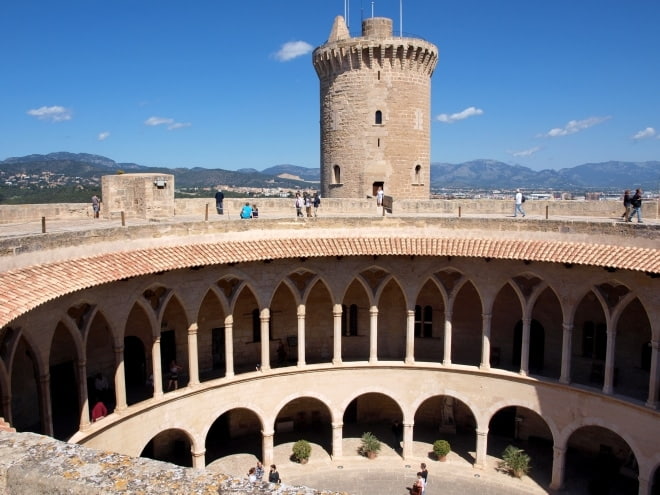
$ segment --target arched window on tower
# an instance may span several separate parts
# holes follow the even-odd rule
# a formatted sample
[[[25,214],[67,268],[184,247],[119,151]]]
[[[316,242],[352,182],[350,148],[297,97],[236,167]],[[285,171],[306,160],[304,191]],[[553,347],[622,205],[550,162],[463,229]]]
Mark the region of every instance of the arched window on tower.
[[[341,170],[339,166],[334,164],[333,169],[333,175],[332,180],[333,184],[340,184],[341,182]]]
[[[415,166],[414,173],[414,178],[413,183],[419,185],[423,184],[422,183],[422,179],[421,172],[422,168],[419,164]]]
[[[378,125],[382,125],[382,112],[379,110],[378,109],[375,113],[375,124]]]

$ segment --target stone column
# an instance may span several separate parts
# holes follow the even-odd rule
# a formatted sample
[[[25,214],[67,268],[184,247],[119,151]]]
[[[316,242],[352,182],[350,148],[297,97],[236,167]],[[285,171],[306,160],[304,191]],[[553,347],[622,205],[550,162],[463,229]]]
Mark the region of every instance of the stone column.
[[[39,376],[39,402],[41,421],[43,434],[49,436],[53,436],[54,434],[50,388],[50,377],[49,373],[47,373]]]
[[[488,313],[482,313],[482,352],[480,368],[485,370],[490,369],[490,352],[491,348],[490,343],[491,330],[492,314]]]
[[[333,358],[332,362],[336,365],[342,363],[342,335],[341,331],[342,327],[342,316],[343,310],[341,304],[335,304],[333,307]]]
[[[91,425],[90,416],[89,396],[88,393],[86,371],[86,362],[81,360],[77,364],[77,368],[79,387],[79,394],[80,416],[79,429],[82,430],[86,429]]]
[[[125,374],[124,355],[124,349],[123,345],[113,347],[115,359],[115,372],[114,379],[115,397],[116,403],[115,412],[119,412],[125,410],[127,406]]]
[[[475,468],[484,469],[487,463],[487,440],[488,430],[482,430],[476,429],[476,457],[474,466]]]
[[[521,353],[520,374],[526,376],[529,374],[529,358],[530,336],[530,332],[531,318],[525,317],[523,319],[522,336]]]
[[[651,492],[652,487],[649,481],[650,478],[645,477],[640,474],[637,479],[638,481],[638,495],[653,495],[652,490]]]
[[[204,469],[206,465],[205,464],[205,455],[206,449],[202,449],[199,451],[195,451],[193,446],[192,448],[191,446],[192,464],[194,469]]]
[[[562,347],[561,372],[559,382],[565,384],[571,384],[571,369],[572,337],[573,327],[572,322],[564,322],[562,325],[563,330],[562,339]]]
[[[305,319],[306,309],[305,305],[302,304],[297,307],[297,326],[298,348],[298,359],[297,366],[301,367],[305,366],[306,362],[305,355],[305,335],[306,331],[305,324]]]
[[[403,422],[403,438],[402,457],[405,459],[409,459],[413,457],[413,431],[414,423],[409,423]]]
[[[565,462],[566,448],[555,446],[553,448],[553,459],[551,479],[550,488],[553,490],[561,490],[564,484],[565,466]]]
[[[162,398],[163,396],[162,370],[161,365],[161,357],[160,338],[159,334],[154,340],[152,347],[152,359],[153,381],[153,398]]]
[[[415,344],[415,334],[414,336],[415,328],[415,313],[414,309],[407,311],[406,330],[406,345],[405,364],[414,364],[415,360]]]
[[[270,334],[269,330],[270,316],[269,308],[264,308],[260,314],[260,325],[261,347],[261,371],[270,371]]]
[[[265,467],[273,463],[274,457],[274,430],[267,431],[263,430],[262,433],[262,459],[261,461]],[[266,475],[267,471],[264,474]]]
[[[333,459],[341,458],[343,455],[343,422],[332,422],[332,455]]]
[[[377,306],[371,306],[369,314],[370,314],[370,341],[369,362],[373,363],[378,361],[377,353],[378,329],[378,310]]]
[[[233,315],[228,315],[225,319],[225,366],[226,368],[225,377],[233,377],[235,373],[234,371],[233,348]]]
[[[195,322],[190,324],[187,335],[188,339],[188,351],[189,373],[189,378],[188,387],[194,388],[196,386],[200,384],[199,375],[198,341],[197,337],[198,329],[198,324]]]
[[[604,376],[603,393],[608,395],[613,393],[614,362],[616,338],[616,327],[615,329],[611,320],[609,320],[606,334],[607,336],[607,343],[605,365]]]
[[[444,335],[444,348],[443,365],[451,365],[451,357],[452,335],[452,311],[445,309]]]
[[[651,340],[651,364],[649,376],[649,391],[646,405],[654,409],[658,407],[658,402],[659,376],[658,378],[660,365],[659,361],[660,359],[660,341],[656,340]]]
[[[11,405],[12,404],[12,400],[10,395],[5,392],[2,396],[2,409],[5,415],[5,420],[11,425],[13,422],[13,413]]]

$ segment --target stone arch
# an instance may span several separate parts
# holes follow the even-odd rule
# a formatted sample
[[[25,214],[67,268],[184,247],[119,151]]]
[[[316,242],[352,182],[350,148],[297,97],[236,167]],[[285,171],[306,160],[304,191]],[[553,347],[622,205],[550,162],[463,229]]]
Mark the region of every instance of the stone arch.
[[[490,363],[492,367],[504,369],[511,371],[520,371],[520,348],[516,348],[515,329],[516,325],[521,319],[523,315],[524,302],[519,290],[516,290],[515,283],[509,280],[500,287],[494,298],[491,312],[490,357]],[[514,364],[516,354],[518,358],[517,368]]]
[[[292,443],[300,438],[304,438],[314,445],[319,447],[330,457],[333,451],[332,438],[332,428],[333,418],[328,399],[320,394],[303,391],[294,397],[287,397],[287,401],[282,401],[274,408],[277,412],[274,422],[274,429],[275,435],[274,442],[275,446]]]
[[[378,321],[377,354],[379,360],[404,360],[406,353],[407,325],[407,306],[405,292],[395,277],[390,277],[378,289]]]
[[[312,363],[330,362],[333,358],[334,334],[333,298],[329,287],[322,278],[317,277],[311,282],[311,286],[305,296],[305,362]],[[293,358],[292,353],[293,349],[289,349],[289,360]]]
[[[619,493],[638,493],[638,481],[639,469],[637,461],[640,457],[638,450],[625,432],[620,433],[616,428],[599,418],[580,418],[579,420],[567,426],[562,433],[562,438],[567,452],[565,462],[567,467],[564,488],[570,491],[578,488],[590,493],[605,493],[612,489]],[[579,479],[572,470],[572,466],[580,466],[580,474]],[[587,483],[586,487],[580,484]]]
[[[140,454],[140,457],[145,457],[175,464],[185,467],[192,467],[192,450],[194,447],[194,437],[187,431],[179,427],[174,427],[161,431],[149,440]]]
[[[470,404],[459,398],[453,392],[444,394],[439,394],[426,397],[414,404],[415,407],[413,441],[432,445],[435,440],[442,439],[451,440],[451,447],[456,454],[472,463],[476,461],[472,451],[476,444],[476,417]]]
[[[298,345],[307,345],[306,341],[298,342],[298,320],[299,312],[303,310],[300,297],[300,293],[290,280],[286,278],[281,280],[277,284],[276,289],[272,292],[269,306],[270,314],[270,342],[267,344],[271,347],[270,358],[271,367],[285,364],[286,358],[281,364],[276,350],[281,344],[284,349],[290,347],[287,351],[287,357],[292,357],[288,355],[293,353],[293,358],[297,358]],[[307,326],[305,329],[305,335],[309,334]],[[293,348],[293,342],[297,344]]]
[[[188,330],[190,322],[188,315],[180,298],[171,290],[164,299],[160,314],[160,346],[161,368],[164,372],[174,376],[171,372],[172,367],[178,364],[181,368],[178,373],[176,379],[169,378],[164,390],[169,391],[186,385],[189,378]]]
[[[347,286],[343,294],[342,305],[342,358],[346,361],[365,361],[369,359],[369,348],[370,310],[373,305],[373,301],[369,293],[369,288],[365,284],[364,280],[359,277],[355,277]]]
[[[114,339],[107,320],[102,312],[97,310],[89,322],[85,338],[85,356],[87,379],[87,393],[92,405],[95,399],[102,400],[110,413],[114,408],[115,403],[114,390],[114,380],[118,371],[118,364],[115,357]],[[96,390],[95,379],[99,373],[108,383],[108,389]]]
[[[257,459],[262,459],[262,431],[265,427],[263,416],[253,409],[242,406],[234,406],[223,411],[209,424],[208,428],[204,433],[206,453],[205,457],[207,464],[217,459],[237,454],[251,454]]]
[[[351,394],[351,400],[345,400],[343,410],[343,433],[344,439],[350,438],[359,439],[364,432],[370,431],[384,444],[398,454],[401,450],[402,435],[397,432],[393,432],[392,425],[395,420],[401,424],[407,420],[401,405],[401,401],[394,398],[390,391],[383,390],[379,387],[369,387]],[[344,455],[352,455],[350,454],[344,449]]]
[[[43,410],[45,397],[41,396],[39,386],[41,375],[45,374],[47,369],[37,353],[35,353],[31,340],[28,336],[21,334],[15,344],[9,366],[11,389],[12,426],[19,431],[30,431],[40,433],[47,433],[49,428],[44,422]]]
[[[606,333],[610,315],[604,310],[602,298],[597,295],[593,289],[586,292],[576,305],[572,338],[571,378],[573,382],[598,388],[602,388],[604,384],[604,364],[606,356]]]
[[[125,382],[128,403],[131,404],[147,398],[155,392],[162,392],[162,380],[158,382],[154,381],[153,350],[155,340],[153,336],[157,325],[154,314],[145,306],[143,301],[139,300],[134,301],[133,306],[128,313],[123,332],[123,354]],[[161,386],[159,390],[150,389],[146,385],[149,381],[155,387],[157,383]]]
[[[79,370],[79,365],[83,360],[80,348],[82,341],[80,333],[73,330],[67,321],[61,321],[56,324],[52,337],[49,354],[50,395],[53,430],[53,437],[62,440],[66,440],[78,430],[78,423],[72,420],[80,417],[82,407],[80,390],[83,386]]]
[[[452,340],[451,359],[453,363],[478,366],[481,360],[482,334],[482,305],[480,295],[477,288],[472,281],[468,280],[460,286],[453,304],[452,319]]]
[[[210,287],[201,299],[198,309],[196,319],[198,325],[197,338],[197,350],[200,382],[226,375],[226,357],[225,353],[226,341],[226,327],[225,322],[227,315],[227,307],[225,299],[216,288]]]
[[[251,289],[250,284],[241,284],[240,291],[237,295],[232,308],[233,322],[233,335],[232,344],[234,349],[241,349],[242,353],[236,353],[234,360],[235,369],[236,373],[243,373],[254,370],[256,365],[261,362],[261,353],[260,314],[260,305],[255,293]]]
[[[414,332],[415,340],[414,355],[416,361],[442,362],[444,353],[444,341],[446,310],[446,292],[438,280],[433,277],[429,277],[420,288],[415,301],[415,325]]]

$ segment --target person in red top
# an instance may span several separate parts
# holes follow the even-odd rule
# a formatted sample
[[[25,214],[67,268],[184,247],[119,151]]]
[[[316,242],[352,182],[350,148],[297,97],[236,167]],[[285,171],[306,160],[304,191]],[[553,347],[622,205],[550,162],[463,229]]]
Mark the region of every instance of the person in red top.
[[[92,422],[95,422],[100,419],[104,417],[108,414],[107,408],[101,400],[98,400],[92,410],[91,414],[92,418]]]

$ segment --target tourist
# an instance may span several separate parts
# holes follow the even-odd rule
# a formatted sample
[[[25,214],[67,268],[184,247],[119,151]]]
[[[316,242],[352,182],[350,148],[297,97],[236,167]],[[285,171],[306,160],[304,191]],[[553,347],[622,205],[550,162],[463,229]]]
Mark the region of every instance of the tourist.
[[[628,217],[630,216],[631,210],[631,200],[630,191],[631,190],[627,189],[624,191],[623,202],[624,208],[624,212],[621,217],[622,217],[622,220],[627,221]]]
[[[176,361],[177,360],[172,360],[169,367],[169,372],[168,391],[174,390],[178,389],[178,376],[179,372],[183,369]]]
[[[384,192],[382,187],[379,187],[377,191],[376,197],[377,201],[377,206],[383,206]]]
[[[251,483],[255,483],[257,480],[255,467],[251,467],[249,470],[248,475],[248,479]]]
[[[311,197],[312,196],[307,193],[305,193],[304,198],[306,214],[307,217],[312,217],[312,201]]]
[[[304,205],[304,202],[302,197],[301,197],[300,193],[296,193],[296,198],[295,203],[296,213],[297,217],[303,217],[302,209]]]
[[[317,193],[315,193],[313,198],[314,216],[315,217],[317,216],[317,212],[321,202],[320,197],[321,196]]]
[[[100,210],[100,205],[101,201],[99,197],[97,195],[93,195],[91,199],[92,202],[93,214],[94,219],[99,218]]]
[[[108,412],[106,407],[104,403],[99,398],[96,402],[91,412],[91,417],[93,423],[104,417],[107,416]]]
[[[426,463],[422,462],[420,466],[421,471],[420,472],[424,482],[423,485],[422,495],[425,495],[425,491],[428,481],[428,472]]]
[[[249,203],[245,203],[240,213],[240,218],[243,219],[247,219],[252,218],[252,208]]]
[[[255,469],[255,476],[257,481],[262,481],[264,473],[264,471],[263,464],[259,461],[258,460]]]
[[[515,196],[515,200],[514,217],[517,217],[518,212],[519,213],[521,214],[524,219],[525,216],[525,212],[523,208],[522,204],[525,200],[525,198],[522,193],[520,189],[517,189],[516,192]]]
[[[424,479],[420,471],[418,474],[417,472],[417,478],[412,487],[411,491],[411,495],[421,495],[424,493],[425,487]]]
[[[252,218],[258,218],[259,215],[258,208],[256,204],[253,204],[252,207]]]
[[[637,223],[643,223],[642,218],[641,212],[642,200],[642,190],[639,188],[637,188],[635,193],[631,199],[631,204],[632,210],[629,216],[627,221],[631,222],[633,217],[637,214]]]
[[[270,467],[269,477],[268,481],[271,483],[281,483],[281,480],[275,464],[271,464]]]
[[[215,194],[216,208],[218,214],[222,215],[223,213],[223,208],[224,194],[219,188]]]

